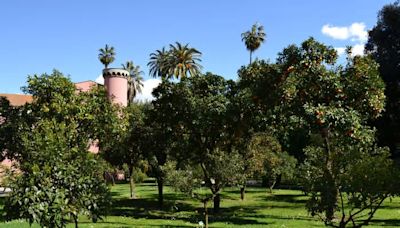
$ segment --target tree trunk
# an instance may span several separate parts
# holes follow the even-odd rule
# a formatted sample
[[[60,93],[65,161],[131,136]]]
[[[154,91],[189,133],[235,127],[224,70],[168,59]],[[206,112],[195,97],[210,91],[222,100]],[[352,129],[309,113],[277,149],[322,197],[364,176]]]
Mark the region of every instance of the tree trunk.
[[[208,228],[208,210],[207,206],[208,200],[204,200],[203,202],[204,206],[203,204],[204,208],[204,215],[205,217],[204,216],[205,222],[205,228]]]
[[[73,215],[74,222],[75,226],[75,228],[78,228],[78,216],[77,215]]]
[[[135,198],[135,194],[134,192],[135,186],[135,182],[133,176],[133,166],[132,166],[130,167],[129,168],[129,172],[130,178],[129,176],[130,182],[130,196],[132,199]]]
[[[252,62],[252,53],[254,52],[250,51],[250,66]]]
[[[332,165],[330,145],[329,138],[329,128],[326,128],[322,129],[321,134],[323,136],[324,140],[325,148],[326,152],[325,165],[324,177],[326,181],[326,183],[322,192],[321,193],[321,200],[323,205],[326,205],[326,209],[325,214],[327,221],[331,222],[334,218],[335,210],[337,203],[338,193],[339,193],[335,183],[335,178],[332,172],[333,168]]]
[[[215,213],[219,213],[220,207],[220,193],[216,193],[213,200],[214,201],[214,205],[213,212]]]
[[[240,188],[240,192],[241,200],[244,200],[245,196],[245,185],[244,185]]]
[[[163,179],[162,177],[158,177],[157,179],[158,191],[158,199],[159,207],[162,208],[163,206]]]
[[[273,193],[273,189],[276,183],[276,180],[273,180],[271,186],[270,184],[269,188],[271,195]]]

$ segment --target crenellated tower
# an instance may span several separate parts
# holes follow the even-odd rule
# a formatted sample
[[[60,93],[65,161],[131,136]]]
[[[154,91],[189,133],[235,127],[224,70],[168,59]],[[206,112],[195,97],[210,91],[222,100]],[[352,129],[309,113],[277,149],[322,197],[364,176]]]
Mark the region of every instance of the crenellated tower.
[[[119,68],[107,68],[103,70],[104,84],[107,92],[107,96],[115,103],[119,104],[123,106],[127,106],[127,102],[128,100],[127,96],[128,82],[129,72],[126,70]]]

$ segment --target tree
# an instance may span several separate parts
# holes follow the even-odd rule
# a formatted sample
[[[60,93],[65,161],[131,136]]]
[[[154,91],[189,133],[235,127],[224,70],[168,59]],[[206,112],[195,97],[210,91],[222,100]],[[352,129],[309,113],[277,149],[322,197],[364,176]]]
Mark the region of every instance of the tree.
[[[143,79],[142,75],[144,72],[140,70],[140,66],[135,66],[133,62],[131,61],[127,61],[126,64],[122,64],[123,69],[127,70],[130,74],[130,76],[128,79],[128,92],[127,90],[128,96],[127,94],[129,104],[132,104],[134,98],[137,94],[142,92],[143,84]]]
[[[281,73],[281,91],[283,115],[288,115],[305,127],[310,134],[312,144],[305,148],[305,173],[302,177],[309,177],[305,183],[305,190],[311,197],[307,204],[307,208],[314,215],[320,215],[327,225],[343,227],[350,222],[355,226],[366,225],[384,200],[395,193],[396,178],[388,179],[380,175],[392,175],[393,167],[384,149],[375,146],[375,140],[374,130],[367,125],[367,121],[378,118],[384,107],[384,84],[379,75],[378,66],[370,56],[358,56],[351,58],[349,53],[348,62],[345,67],[335,66],[337,55],[334,49],[326,46],[310,38],[302,43],[301,47],[291,45],[279,55],[277,63]],[[378,172],[383,181],[378,183],[373,186],[365,185],[355,187],[359,173],[359,167],[371,166],[364,176],[365,183],[376,181]],[[337,225],[334,219],[339,203],[344,203],[340,208],[342,215]],[[371,211],[367,215],[367,221],[361,220],[360,213],[366,209]],[[346,197],[351,208],[346,215],[344,206]],[[383,169],[375,170],[372,166],[379,166]],[[381,194],[384,189],[386,194]],[[361,212],[353,209],[358,208]]]
[[[109,44],[106,44],[104,49],[102,48],[99,49],[99,53],[98,57],[100,61],[105,67],[105,69],[107,69],[109,64],[113,62],[115,59],[115,52],[114,47],[110,46],[107,45]]]
[[[218,150],[213,153],[208,154],[205,159],[208,161],[206,166],[207,172],[207,176],[204,175],[204,169],[198,164],[189,163],[181,164],[181,167],[177,167],[177,164],[172,162],[167,163],[165,167],[166,175],[166,182],[173,187],[175,191],[180,191],[198,200],[203,203],[205,226],[207,228],[208,226],[208,203],[217,196],[214,192],[204,194],[201,190],[204,188],[204,182],[206,182],[205,187],[209,188],[211,184],[217,184],[221,188],[226,185],[235,185],[240,183],[241,173],[243,170],[243,161],[241,156],[238,152],[228,153],[221,150]],[[208,181],[207,177],[211,177],[211,183],[207,183]]]
[[[158,201],[161,208],[164,200],[163,195],[163,189],[166,175],[164,167],[169,159],[171,158],[171,154],[176,143],[182,143],[182,141],[176,141],[177,137],[175,135],[179,132],[173,130],[178,130],[176,123],[180,119],[176,117],[175,106],[176,99],[175,95],[180,94],[182,99],[186,96],[183,94],[174,90],[178,87],[173,83],[166,80],[163,80],[161,84],[153,90],[153,96],[155,97],[150,108],[146,110],[145,117],[145,126],[143,136],[143,142],[146,146],[146,151],[145,155],[151,167],[151,174],[157,179],[158,195]]]
[[[144,104],[132,103],[122,112],[120,114],[121,119],[125,119],[119,123],[121,123],[120,128],[113,134],[108,136],[115,138],[103,148],[102,156],[113,165],[121,168],[125,165],[127,166],[130,183],[130,194],[131,198],[135,198],[135,189],[134,170],[138,167],[140,162],[146,157],[147,147],[147,128],[145,124],[145,114],[147,109],[149,109],[149,104]]]
[[[170,74],[170,70],[171,62],[170,55],[169,51],[165,49],[165,47],[164,46],[161,50],[157,50],[153,53],[150,54],[150,60],[148,64],[147,64],[149,68],[149,74],[153,77],[161,77],[162,79],[166,79]]]
[[[329,153],[333,157],[330,161],[326,160],[326,149],[323,140],[320,136],[316,135],[313,143],[305,149],[306,159],[301,167],[302,180],[305,192],[310,193],[310,198],[307,203],[307,207],[312,216],[318,216],[324,221],[326,225],[334,227],[347,227],[345,226],[358,227],[368,225],[378,209],[381,207],[384,200],[397,194],[398,190],[398,177],[399,173],[389,156],[389,151],[385,148],[379,148],[373,145],[373,140],[366,142],[354,141],[350,143],[343,137],[336,138],[331,136],[329,143],[330,149]],[[333,213],[337,211],[336,219],[332,220],[324,216],[325,212]],[[330,172],[332,175],[327,174],[327,161],[332,168]],[[334,191],[328,191],[327,184],[330,188],[334,187]],[[332,203],[335,207],[331,208]]]
[[[188,44],[184,45],[176,41],[175,45],[170,44],[170,49],[167,50],[164,48],[155,52],[150,54],[150,60],[148,64],[150,70],[150,74],[154,77],[158,76],[164,79],[177,78],[184,78],[190,76],[195,76],[199,75],[202,67],[199,63],[201,60],[201,52],[194,48],[189,47]]]
[[[266,35],[264,31],[264,27],[263,26],[258,24],[259,23],[256,23],[252,26],[251,30],[245,32],[241,34],[242,38],[242,41],[245,42],[246,48],[250,53],[250,65],[252,62],[252,53],[259,48],[261,44],[265,41],[265,37]]]
[[[292,69],[289,64],[287,67],[261,60],[256,60],[251,64],[243,67],[238,71],[239,77],[238,85],[241,95],[235,97],[243,97],[238,106],[242,109],[237,115],[236,119],[240,119],[245,123],[247,130],[241,132],[250,132],[246,137],[249,141],[254,132],[267,132],[278,140],[285,151],[300,161],[304,159],[301,151],[307,142],[307,130],[303,127],[303,123],[295,118],[286,107],[282,105],[282,85],[285,81],[285,77]],[[288,72],[285,68],[289,68]]]
[[[24,218],[31,224],[35,221],[44,227],[65,227],[69,218],[73,218],[76,227],[78,227],[78,216],[81,214],[88,215],[95,223],[106,212],[110,202],[110,194],[108,189],[101,177],[101,172],[98,168],[97,162],[93,154],[88,153],[87,148],[87,144],[77,139],[78,135],[76,129],[77,126],[69,125],[52,120],[41,120],[37,124],[32,133],[26,133],[22,136],[23,142],[23,153],[26,153],[27,160],[20,160],[18,167],[22,174],[15,179],[11,185],[13,190],[6,202],[5,208],[7,219]]]
[[[248,144],[248,155],[244,161],[248,163],[248,168],[251,175],[261,176],[265,176],[269,182],[269,188],[271,193],[276,183],[278,178],[283,176],[288,180],[293,178],[296,165],[296,159],[291,156],[287,154],[287,152],[283,151],[279,143],[275,138],[271,136],[266,133],[255,133],[251,139]]]
[[[229,103],[228,94],[232,83],[219,76],[209,73],[195,77],[189,77],[177,83],[173,83],[164,81],[154,92],[156,99],[153,103],[154,108],[162,121],[162,129],[165,129],[164,137],[173,142],[168,144],[170,149],[168,155],[176,160],[178,165],[188,163],[192,166],[198,166],[202,173],[206,186],[210,189],[212,197],[214,201],[214,211],[218,213],[220,202],[220,192],[225,185],[234,179],[237,180],[242,172],[236,172],[228,177],[218,163],[224,157],[234,156],[234,152],[228,148],[228,141],[227,130],[228,126],[226,117]]]
[[[400,79],[400,29],[400,2],[396,1],[395,3],[384,6],[378,15],[378,20],[377,24],[369,33],[369,38],[365,48],[367,53],[371,54],[376,62],[379,63],[379,72],[386,85],[385,95],[387,96],[385,111],[382,117],[375,122],[375,125],[378,129],[378,133],[379,141],[382,145],[389,146],[396,159],[399,155],[394,153],[396,149],[396,144],[399,142],[400,136],[397,131],[392,130],[400,127],[400,106],[398,102],[398,98],[400,95],[400,89],[399,85]]]
[[[172,75],[176,78],[184,78],[190,76],[196,76],[200,74],[202,66],[198,63],[201,62],[200,56],[201,58],[201,52],[194,48],[189,47],[188,44],[183,45],[177,41],[174,45],[170,44],[170,49],[172,61]]]
[[[76,93],[75,85],[55,69],[52,74],[34,75],[28,77],[28,86],[22,88],[24,92],[32,94],[33,102],[17,108],[13,108],[7,115],[4,123],[8,130],[10,142],[4,145],[5,156],[16,161],[15,165],[22,173],[13,183],[13,193],[8,200],[6,210],[9,218],[24,218],[32,222],[37,222],[44,226],[64,226],[66,221],[69,216],[74,219],[77,227],[78,215],[87,214],[95,221],[104,213],[109,201],[109,191],[101,177],[101,169],[99,165],[99,157],[88,153],[89,141],[93,139],[99,139],[101,148],[103,143],[113,129],[118,118],[118,112],[107,98],[104,88],[94,88],[88,92]]]

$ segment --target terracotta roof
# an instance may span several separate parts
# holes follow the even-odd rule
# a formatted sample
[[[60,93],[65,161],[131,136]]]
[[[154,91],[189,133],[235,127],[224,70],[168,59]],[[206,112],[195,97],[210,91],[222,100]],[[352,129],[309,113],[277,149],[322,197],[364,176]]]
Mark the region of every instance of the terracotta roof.
[[[90,80],[86,81],[80,82],[77,83],[74,83],[77,90],[80,91],[85,92],[89,90],[94,86],[96,86],[100,85],[100,84],[94,81]]]
[[[17,94],[4,94],[0,93],[0,96],[5,97],[10,101],[11,105],[15,106],[19,106],[23,105],[27,103],[31,103],[33,99],[31,95]]]

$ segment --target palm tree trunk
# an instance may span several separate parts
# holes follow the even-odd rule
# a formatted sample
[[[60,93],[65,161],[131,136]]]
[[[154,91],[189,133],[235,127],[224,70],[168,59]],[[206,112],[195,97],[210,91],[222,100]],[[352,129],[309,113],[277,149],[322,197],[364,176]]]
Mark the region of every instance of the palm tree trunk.
[[[253,51],[250,51],[250,66],[252,62],[252,55]]]

